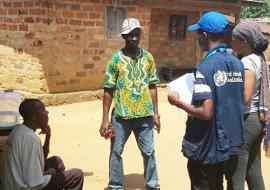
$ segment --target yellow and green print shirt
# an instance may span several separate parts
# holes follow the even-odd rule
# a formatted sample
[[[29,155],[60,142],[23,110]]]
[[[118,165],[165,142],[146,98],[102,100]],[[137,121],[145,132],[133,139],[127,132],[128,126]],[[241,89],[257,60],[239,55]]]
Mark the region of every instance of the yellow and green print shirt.
[[[140,48],[140,53],[136,60],[131,59],[123,54],[122,50],[112,56],[107,65],[104,81],[103,87],[106,88],[114,89],[115,114],[126,119],[136,118],[141,117],[149,116],[153,115],[153,106],[151,97],[151,93],[149,89],[149,84],[155,84],[159,83],[159,79],[157,74],[156,67],[154,60],[152,55],[144,49]]]

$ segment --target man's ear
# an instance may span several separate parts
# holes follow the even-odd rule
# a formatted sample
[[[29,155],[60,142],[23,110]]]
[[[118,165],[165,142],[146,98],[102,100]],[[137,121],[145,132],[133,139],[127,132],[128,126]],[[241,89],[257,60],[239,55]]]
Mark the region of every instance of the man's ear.
[[[121,34],[122,37],[125,41],[127,37],[127,35],[125,34]]]
[[[208,34],[205,32],[201,33],[204,35],[202,35],[204,39],[208,39]]]

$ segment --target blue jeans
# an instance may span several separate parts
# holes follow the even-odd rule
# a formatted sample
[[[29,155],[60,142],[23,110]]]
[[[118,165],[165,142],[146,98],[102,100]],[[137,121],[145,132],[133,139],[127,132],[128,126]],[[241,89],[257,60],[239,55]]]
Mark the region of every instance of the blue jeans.
[[[132,131],[133,131],[139,148],[143,157],[144,167],[144,177],[146,181],[146,189],[159,189],[157,172],[156,165],[154,146],[154,138],[153,133],[154,123],[152,117],[146,117],[130,119],[127,120],[114,116],[112,118],[112,124],[114,128],[116,133],[115,138],[111,140],[111,148],[109,164],[109,185],[108,183],[109,190],[123,190],[124,185],[124,181],[123,164],[121,155],[123,151],[125,145]]]

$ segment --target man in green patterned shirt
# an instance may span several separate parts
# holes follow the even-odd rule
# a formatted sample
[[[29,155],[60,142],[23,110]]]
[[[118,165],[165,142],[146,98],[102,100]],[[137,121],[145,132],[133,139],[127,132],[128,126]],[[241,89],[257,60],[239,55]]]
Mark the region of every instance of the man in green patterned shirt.
[[[160,118],[158,111],[157,91],[156,84],[160,82],[156,70],[156,66],[152,55],[144,49],[139,48],[139,44],[142,31],[138,19],[130,18],[123,21],[121,36],[125,40],[126,46],[118,52],[112,56],[107,65],[104,81],[103,114],[102,123],[100,129],[101,136],[106,137],[110,136],[113,131],[116,137],[111,138],[111,146],[109,176],[109,182],[108,186],[109,190],[123,190],[124,182],[123,165],[121,156],[125,144],[131,133],[134,133],[137,143],[143,157],[144,163],[144,175],[146,182],[146,189],[159,189],[155,157],[153,130],[155,128],[159,134],[160,130]],[[113,98],[115,103],[112,115],[112,123],[109,119],[109,111]]]

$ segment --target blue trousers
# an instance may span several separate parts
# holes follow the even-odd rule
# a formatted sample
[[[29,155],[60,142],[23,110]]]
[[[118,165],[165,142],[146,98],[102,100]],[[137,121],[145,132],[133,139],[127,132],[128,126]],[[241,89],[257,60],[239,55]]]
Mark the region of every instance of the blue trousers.
[[[112,124],[115,130],[115,138],[111,140],[111,149],[109,163],[109,182],[108,186],[109,190],[123,190],[124,186],[124,181],[123,164],[121,155],[123,151],[125,145],[132,131],[134,133],[138,146],[141,152],[143,158],[144,168],[144,176],[146,183],[146,189],[159,189],[157,172],[156,165],[154,145],[154,138],[153,133],[154,123],[152,117],[146,117],[130,119],[123,119],[119,117],[113,116],[112,119]]]

